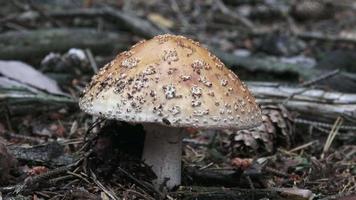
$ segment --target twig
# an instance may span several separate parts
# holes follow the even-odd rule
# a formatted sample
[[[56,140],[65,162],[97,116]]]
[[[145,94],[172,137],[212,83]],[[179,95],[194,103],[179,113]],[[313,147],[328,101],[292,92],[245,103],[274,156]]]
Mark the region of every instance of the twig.
[[[330,130],[320,127],[316,126],[314,128],[320,131],[321,132],[328,134],[329,134]],[[312,128],[313,128],[313,126],[309,127]]]
[[[67,10],[53,11],[46,14],[50,16],[56,18],[63,17],[61,18],[80,17],[99,17],[97,16],[105,17],[112,20],[124,25],[128,28],[133,32],[143,37],[150,38],[156,35],[161,34],[169,31],[163,30],[155,26],[148,21],[140,18],[132,13],[127,12],[122,10],[118,10],[107,6],[108,7],[97,9],[75,9]]]
[[[91,178],[98,187],[106,194],[111,198],[115,200],[120,200],[120,198],[116,196],[116,195],[110,188],[106,188],[97,178],[93,171],[90,170],[91,176]]]
[[[85,190],[78,189],[74,189],[74,190],[69,191],[66,195],[67,198],[63,198],[66,199],[80,199],[95,200],[99,200],[103,199],[99,197],[93,194],[92,194]]]
[[[245,177],[248,182],[250,189],[255,189],[253,182],[250,176],[248,175],[245,176]]]
[[[334,124],[334,125],[331,130],[327,139],[324,146],[323,151],[320,157],[322,158],[320,159],[323,159],[325,154],[326,153],[327,153],[336,135],[338,134],[339,130],[340,127],[343,122],[343,119],[340,117],[338,117]]]
[[[336,35],[327,34],[319,32],[300,32],[302,33],[297,33],[296,35],[301,38],[304,39],[321,40],[326,41],[337,42],[354,43],[355,45],[356,41],[356,38],[354,37],[348,37]]]
[[[64,173],[65,173],[73,167],[75,166],[73,165],[70,165],[66,166],[60,167],[37,176],[31,177],[27,179],[21,184],[15,187],[14,193],[17,194],[18,194],[24,190],[36,189],[40,184],[46,181]]]
[[[311,141],[307,143],[294,148],[288,151],[289,153],[293,153],[293,152],[301,150],[306,148],[314,144],[316,141],[314,140],[315,141]]]
[[[226,7],[226,6],[221,0],[217,0],[215,1],[218,6],[218,7],[223,14],[227,15],[232,18],[236,20],[242,24],[242,25],[251,30],[255,27],[253,23],[251,21],[244,17],[239,15],[234,12],[230,11],[230,9]]]
[[[325,80],[334,76],[340,72],[338,68],[337,70],[332,71],[322,75],[318,77],[308,81],[300,85],[303,87],[307,87],[315,84],[320,81]],[[290,94],[290,96],[285,100],[286,102],[293,98],[296,95],[301,94],[308,90],[308,88],[303,89],[305,90],[301,90],[297,92]]]
[[[34,10],[40,14],[41,18],[44,17],[42,18],[47,18],[48,20],[49,21],[57,27],[60,27],[64,25],[62,23],[57,21],[48,14],[41,8],[37,5],[31,1],[29,1],[29,4],[27,4],[31,7],[30,8]]]
[[[306,87],[313,85],[319,82],[330,78],[340,73],[340,71],[341,70],[337,69],[336,70],[329,72],[318,77],[314,79],[307,81],[302,84],[301,85],[301,86]]]
[[[273,174],[280,177],[289,178],[290,176],[290,175],[277,169],[275,169],[271,167],[265,166],[263,169],[263,171]]]
[[[85,178],[79,174],[72,172],[68,171],[67,174],[69,174],[80,179],[89,184],[90,184],[90,181]]]
[[[187,19],[182,13],[178,4],[176,0],[170,0],[170,4],[172,9],[177,15],[182,24],[184,29],[182,30],[189,28],[189,23]]]
[[[38,137],[34,137],[26,135],[14,133],[15,132],[5,132],[5,135],[10,137],[11,138],[18,139],[29,142],[38,144],[42,144],[46,141]]]
[[[100,124],[105,121],[107,120],[104,118],[97,118],[89,127],[86,132],[84,138],[83,136],[83,140],[86,141],[87,138],[93,129]]]
[[[300,118],[295,118],[297,119],[293,119],[294,123],[305,124],[311,125],[317,127],[332,128],[333,126],[333,124],[331,124],[323,122],[309,120]],[[340,128],[340,130],[347,130],[354,131],[356,130],[356,126],[341,125]],[[329,134],[329,131],[328,132]]]
[[[88,59],[92,68],[95,74],[96,73],[98,72],[98,67],[96,62],[90,49],[86,49],[85,51]]]
[[[153,187],[152,185],[148,185],[143,183],[137,179],[125,170],[118,166],[117,169],[122,173],[133,181],[138,185],[146,189],[147,190],[159,195],[161,197],[165,196],[164,195]]]

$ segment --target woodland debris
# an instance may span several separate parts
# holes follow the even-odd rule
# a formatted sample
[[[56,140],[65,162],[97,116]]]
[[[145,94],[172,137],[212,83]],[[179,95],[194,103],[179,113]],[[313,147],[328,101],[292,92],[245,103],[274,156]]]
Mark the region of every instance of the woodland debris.
[[[313,200],[314,194],[310,190],[306,190],[295,188],[281,188],[259,189],[251,189],[231,188],[209,187],[197,187],[199,186],[185,187],[181,186],[176,192],[171,193],[171,195],[185,199],[202,199],[206,200],[221,199],[247,199],[256,200],[264,198],[280,200],[292,200],[290,199],[297,200]]]
[[[95,29],[79,28],[55,28],[51,29],[43,29],[23,31],[11,31],[0,34],[0,59],[6,59],[29,60],[37,58],[39,59],[51,52],[64,52],[72,48],[80,48],[84,49],[89,48],[97,55],[104,54],[109,54],[115,51],[124,49],[131,44],[130,36],[127,34],[108,32],[100,32]]]
[[[121,25],[123,25],[133,32],[144,37],[150,38],[156,35],[161,34],[165,32],[168,33],[168,31],[155,26],[147,20],[142,19],[136,15],[127,12],[122,10],[118,10],[108,6],[103,8],[82,8],[66,10],[62,10],[52,11],[45,14],[56,19],[65,18],[83,17],[88,18],[99,17],[103,17],[110,21],[113,21]],[[29,18],[15,18],[9,19],[9,21],[16,22],[22,22],[30,20],[37,20],[42,16],[34,14]]]
[[[356,95],[344,93],[328,91],[319,89],[306,88],[302,87],[289,87],[278,83],[248,82],[247,84],[252,92],[256,97],[258,102],[263,105],[264,104],[283,104],[287,109],[300,112],[302,115],[311,117],[312,116],[322,116],[326,119],[335,119],[335,116],[343,116],[348,117],[351,119],[356,119]]]
[[[63,52],[73,47],[86,49],[87,48],[96,54],[109,54],[115,51],[126,49],[131,44],[131,40],[128,34],[121,33],[119,34],[111,32],[99,32],[93,29],[79,29],[59,29],[39,30],[18,32],[16,31],[0,34],[0,59],[14,59],[25,60],[44,57],[49,52]],[[304,66],[300,64],[285,63],[273,57],[264,57],[248,56],[250,57],[237,56],[231,53],[227,53],[215,48],[211,48],[216,55],[228,66],[234,71],[237,67],[242,68],[248,71],[260,71],[277,74],[289,73],[296,74],[303,79],[308,80],[323,73],[325,70],[315,69],[310,69],[306,70]],[[356,75],[351,73],[340,72],[340,74],[356,80]],[[34,41],[43,40],[41,39],[46,38],[46,43],[34,43]]]
[[[0,76],[1,80],[7,80],[7,84],[3,85],[0,81],[0,87],[5,88],[20,87],[28,89],[33,92],[38,92],[38,90],[58,95],[64,95],[64,94],[59,87],[55,81],[49,78],[40,72],[36,70],[31,66],[25,63],[17,61],[4,61],[0,60],[0,73],[3,77]],[[8,84],[15,82],[15,85]]]
[[[334,13],[334,8],[332,4],[327,2],[327,1],[316,0],[312,1],[306,0],[302,0],[300,1],[296,1],[293,6],[292,4],[291,10],[290,12],[293,17],[298,20],[318,20],[333,17]]]
[[[62,55],[58,53],[54,53],[52,52],[47,55],[42,59],[41,64],[41,71],[53,73],[66,73],[75,74],[78,69],[78,68],[82,70],[89,64],[89,59],[88,59],[84,50],[75,48],[72,48]]]
[[[76,156],[72,155],[65,154],[63,146],[55,142],[51,143],[30,147],[13,146],[9,148],[10,152],[19,160],[20,160],[33,163],[44,164],[52,166],[59,166],[68,165],[74,163],[78,159]]]
[[[17,161],[15,157],[13,156],[6,146],[2,138],[0,138],[0,185],[2,185],[9,182],[9,179],[11,179],[11,175],[10,172],[16,169],[17,167]]]
[[[127,12],[122,10],[117,10],[111,7],[106,7],[104,8],[78,9],[73,9],[65,11],[58,11],[49,13],[50,16],[61,18],[61,17],[65,18],[72,17],[89,17],[102,16],[110,19],[120,24],[123,24],[129,29],[133,32],[144,37],[150,38],[164,32],[168,33],[168,31],[155,26],[147,20],[142,19],[136,15]]]
[[[282,105],[278,106],[268,105],[270,106],[262,105],[262,114],[263,124],[257,127],[245,130],[235,131],[227,130],[223,131],[228,134],[230,139],[228,144],[230,152],[233,156],[248,156],[252,154],[264,153],[266,152],[271,153],[276,150],[276,143],[286,148],[290,148],[293,142],[293,136],[294,132],[293,127],[293,122],[294,116],[285,108]]]
[[[284,56],[288,56],[297,55],[301,53],[306,47],[306,43],[297,37],[286,34],[276,33],[270,33],[260,39],[262,40],[258,42],[256,51],[259,51],[268,53],[269,55]]]
[[[247,56],[249,57],[241,56],[237,56],[233,54],[227,53],[215,48],[213,51],[229,68],[233,70],[242,68],[248,71],[253,72],[260,71],[275,74],[294,74],[299,77],[296,77],[305,80],[309,80],[315,77],[320,76],[320,74],[324,74],[328,72],[327,70],[315,69],[307,67],[301,64],[295,63],[290,63],[282,62],[282,60],[275,57],[269,56],[258,57],[256,56]],[[353,73],[343,72],[342,71],[339,73],[351,79],[356,80],[356,74]]]
[[[242,58],[229,53],[223,52],[215,48],[214,53],[219,57],[229,66],[233,68],[236,66],[242,67],[250,71],[259,70],[274,73],[293,73],[297,74],[302,78],[307,80],[314,76],[320,75],[321,71],[319,70],[314,70],[310,69],[306,70],[299,65],[295,64],[286,64],[272,58],[266,57],[267,58],[250,57]],[[114,12],[114,9],[108,7],[104,9],[75,9],[67,11],[56,11],[49,13],[53,17],[65,18],[72,17],[84,17],[105,16],[109,16],[127,25],[131,31],[133,31],[146,38],[150,38],[154,35],[161,34],[168,31],[155,28],[150,22],[136,16],[132,16],[122,12]],[[115,49],[122,49],[128,46],[127,39],[122,40],[122,36],[114,36],[110,33],[100,33],[103,34],[108,34],[108,36],[96,37],[98,36],[90,36],[92,38],[98,38],[95,43],[99,43],[94,47],[84,41],[90,41],[89,36],[87,38],[79,38],[75,37],[75,32],[73,32],[73,37],[71,33],[67,36],[73,41],[74,41],[71,47],[88,48],[92,49],[93,53],[96,53],[102,50],[100,53],[104,53],[102,48],[103,44],[99,44],[108,40],[110,36],[114,38],[120,37],[119,42],[108,42],[105,52]],[[64,51],[70,48],[56,50],[58,45],[52,45],[55,49],[47,49],[50,51]],[[0,49],[0,59],[7,54],[2,54]],[[11,54],[19,57],[19,54]],[[297,34],[297,36],[301,36],[304,34]],[[255,34],[262,34],[257,31]],[[121,46],[122,43],[127,44]],[[118,45],[116,48],[114,44]],[[84,33],[79,35],[85,35]],[[0,42],[1,41],[1,34],[0,37]],[[63,47],[63,44],[59,45]],[[12,56],[7,56],[7,58]]]
[[[194,183],[198,183],[200,185],[208,186],[221,185],[233,187],[234,186],[241,186],[247,184],[247,180],[243,178],[242,171],[243,170],[227,169],[202,169],[204,170],[197,169],[193,167],[186,167],[185,172],[186,176],[190,178]]]
[[[342,97],[351,95],[345,92],[355,92],[356,75],[352,68],[343,68],[333,57],[322,53],[326,50],[343,49],[355,50],[354,12],[356,3],[352,0],[327,1],[316,0],[312,3],[333,4],[345,4],[335,13],[321,7],[305,7],[299,10],[300,21],[293,23],[299,17],[290,11],[291,5],[304,7],[306,0],[284,1],[276,0],[222,0],[223,4],[210,1],[201,1],[187,0],[191,5],[174,0],[166,1],[119,1],[108,7],[104,7],[107,1],[100,1],[84,0],[90,9],[67,9],[83,6],[70,0],[52,1],[35,0],[30,2],[11,1],[10,6],[6,4],[2,7],[0,17],[0,38],[9,31],[14,34],[50,30],[57,26],[70,31],[76,26],[87,27],[103,35],[90,42],[104,41],[108,33],[114,33],[119,40],[111,40],[104,45],[89,44],[80,40],[87,39],[85,31],[80,36],[66,35],[76,44],[84,44],[86,54],[92,53],[91,65],[96,69],[94,62],[100,62],[115,54],[117,50],[126,49],[137,36],[148,38],[168,31],[163,28],[169,28],[173,33],[195,36],[203,41],[208,41],[222,53],[218,56],[234,70],[242,71],[241,76],[247,80],[252,72],[255,77],[265,79],[269,78],[296,83],[306,83],[294,86],[278,84],[277,90],[269,90],[257,99],[265,105],[283,105],[290,111],[296,112],[299,116],[293,120],[300,140],[291,146],[292,150],[279,149],[277,153],[269,157],[271,162],[261,171],[255,169],[257,178],[251,173],[243,172],[240,179],[242,186],[251,188],[242,191],[235,175],[239,174],[238,169],[229,169],[232,156],[229,151],[218,152],[223,145],[225,135],[221,134],[218,138],[209,140],[207,135],[194,138],[194,132],[186,147],[192,162],[184,160],[186,165],[198,165],[201,177],[195,176],[195,180],[202,180],[212,174],[222,175],[223,179],[208,179],[216,188],[206,187],[200,190],[194,187],[182,189],[179,197],[190,199],[300,199],[312,198],[312,193],[308,190],[296,188],[285,188],[294,185],[312,190],[323,200],[339,199],[349,200],[354,198],[355,184],[355,148],[353,144],[356,127],[353,122],[355,115],[346,112],[354,112],[354,101],[343,102],[337,97],[328,94],[337,90]],[[123,167],[133,155],[124,158],[118,154],[116,158],[108,151],[102,151],[101,155],[93,159],[89,156],[74,172],[63,171],[53,179],[41,178],[43,185],[36,182],[28,182],[34,185],[33,190],[23,190],[20,195],[14,197],[9,193],[15,190],[17,186],[0,187],[0,198],[9,199],[107,199],[114,197],[129,199],[137,198],[154,199],[151,191],[138,183],[151,183],[146,171]],[[76,100],[43,92],[34,94],[30,90],[0,89],[1,113],[0,125],[4,124],[4,129],[11,129],[5,135],[12,140],[23,133],[21,126],[27,117],[36,117],[43,112],[48,112],[48,107],[59,109],[65,106],[70,108],[67,116],[61,119],[55,119],[66,128],[74,119],[78,124],[78,129],[73,136],[74,141],[80,141],[82,131],[88,129],[89,118],[75,109]],[[292,33],[308,45],[304,48],[298,49],[289,55],[299,54],[309,56],[312,61],[308,64],[294,61],[299,59],[258,55],[252,42],[267,34],[275,33],[275,30]],[[0,40],[0,57],[12,52],[11,59],[29,61],[36,63],[49,53],[62,53],[75,46],[69,45],[62,49],[62,42],[42,37],[34,37],[37,43],[33,49],[32,39],[22,44],[22,38],[18,37],[12,41],[13,48],[2,48],[8,40]],[[88,66],[81,68],[77,66],[68,71],[60,66],[53,72],[52,63],[40,69],[62,80],[65,75],[66,83],[62,86],[75,97],[91,71]],[[290,122],[282,112],[269,112],[274,118],[273,123],[279,131],[289,131],[280,121]],[[175,23],[171,26],[155,27],[159,22],[144,19],[153,12]],[[233,51],[237,48],[251,49],[251,56],[244,57],[222,51]],[[340,132],[327,130],[333,127],[332,123],[339,115],[344,124],[337,123]],[[233,181],[239,188],[226,188],[224,178]],[[330,139],[325,143],[326,151],[324,159],[320,159],[323,144],[329,132]],[[113,145],[121,146],[125,139],[112,140],[108,138]],[[309,90],[319,90],[328,95],[310,95]],[[35,134],[24,135],[39,139],[40,143],[47,139]],[[262,135],[249,132],[259,143]],[[119,132],[128,133],[131,139],[133,131],[122,128]],[[140,153],[140,147],[135,143],[129,147]],[[92,169],[97,177],[94,181],[88,171]],[[300,123],[310,124],[309,133]],[[61,10],[55,9],[64,4],[69,6]],[[20,42],[17,59],[16,40]],[[20,160],[29,165],[34,163],[30,160]],[[86,161],[94,162],[93,166],[85,166]],[[176,197],[174,192],[166,198],[171,199]],[[69,135],[60,135],[59,140],[65,139]],[[107,147],[113,151],[120,152],[117,148]],[[141,166],[141,162],[133,162],[135,166]],[[192,180],[188,171],[187,176],[188,182]],[[266,31],[258,35],[259,28]],[[322,56],[329,58],[324,64]],[[285,88],[298,89],[285,92]],[[45,52],[39,53],[44,47],[48,47]],[[193,180],[192,184],[205,183]],[[49,161],[39,162],[46,166]],[[237,166],[244,165],[239,159]],[[330,68],[324,68],[326,63],[330,64]],[[347,145],[350,150],[342,152]],[[32,142],[21,139],[21,143]],[[73,144],[72,153],[77,146]],[[124,171],[117,169],[118,164]],[[240,28],[246,21],[245,28]],[[45,40],[51,44],[44,45]],[[290,194],[283,197],[282,193]],[[250,158],[256,155],[250,154]],[[297,107],[292,106],[299,103]]]
[[[36,94],[27,90],[19,89],[1,89],[0,87],[0,101],[8,101],[9,104],[24,104],[31,102],[31,103],[35,102],[39,102],[45,104],[45,103],[50,104],[55,104],[60,103],[64,104],[73,105],[76,101],[72,98],[70,98],[65,96],[61,96],[53,95],[41,92]],[[33,105],[32,108],[33,110]]]

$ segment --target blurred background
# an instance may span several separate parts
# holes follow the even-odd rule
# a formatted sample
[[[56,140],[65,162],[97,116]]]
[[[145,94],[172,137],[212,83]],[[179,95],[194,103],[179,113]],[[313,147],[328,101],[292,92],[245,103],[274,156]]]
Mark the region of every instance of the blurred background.
[[[120,0],[0,0],[0,170],[0,199],[2,194],[6,197],[22,195],[27,198],[54,199],[120,199],[194,198],[210,199],[205,194],[210,191],[211,199],[225,199],[237,197],[220,191],[219,187],[245,188],[249,199],[261,199],[272,194],[272,199],[284,199],[278,194],[285,193],[303,199],[315,199],[341,198],[356,192],[356,124],[356,1],[350,0]],[[177,192],[161,194],[141,182],[149,183],[153,176],[151,171],[139,161],[144,134],[142,128],[118,122],[103,122],[81,112],[76,104],[81,92],[98,69],[137,42],[164,33],[183,35],[198,41],[214,53],[246,83],[263,109],[264,124],[257,128],[243,131],[210,131],[188,130],[192,134],[184,139],[184,186]],[[80,159],[87,163],[76,176],[63,173],[58,177],[44,179],[55,184],[50,187],[37,184],[35,188],[19,189],[11,186],[23,183],[26,178],[49,172],[70,164]],[[89,151],[93,153],[83,158],[75,153]],[[90,168],[97,172],[97,177],[90,174]],[[193,185],[201,188],[187,188]]]

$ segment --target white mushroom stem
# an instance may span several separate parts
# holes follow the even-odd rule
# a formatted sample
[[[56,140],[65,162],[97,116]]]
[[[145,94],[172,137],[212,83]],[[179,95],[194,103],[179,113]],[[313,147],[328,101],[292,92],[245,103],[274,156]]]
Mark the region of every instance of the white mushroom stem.
[[[145,124],[144,127],[146,133],[143,154],[143,161],[150,166],[157,176],[157,179],[154,180],[154,184],[157,189],[162,190],[164,186],[170,189],[181,184],[181,167],[182,145],[182,128],[178,128],[170,127],[165,126],[156,124]]]

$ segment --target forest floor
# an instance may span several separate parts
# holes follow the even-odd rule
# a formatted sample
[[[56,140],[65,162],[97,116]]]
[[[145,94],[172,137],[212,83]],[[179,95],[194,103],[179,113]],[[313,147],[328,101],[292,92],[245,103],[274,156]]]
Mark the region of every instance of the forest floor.
[[[114,0],[49,1],[43,0],[19,1],[0,1],[0,112],[0,199],[227,199],[294,199],[347,200],[356,199],[356,4],[351,0],[329,1],[244,0],[184,1],[168,0],[136,1]],[[150,168],[141,161],[144,133],[142,126],[107,120],[85,114],[78,108],[78,99],[84,88],[99,68],[135,43],[162,33],[169,33],[183,35],[198,41],[214,53],[247,84],[261,106],[263,115],[263,124],[256,128],[238,131],[226,130],[203,130],[187,129],[183,142],[183,160],[182,185],[171,191],[155,189],[152,184],[155,175]]]

